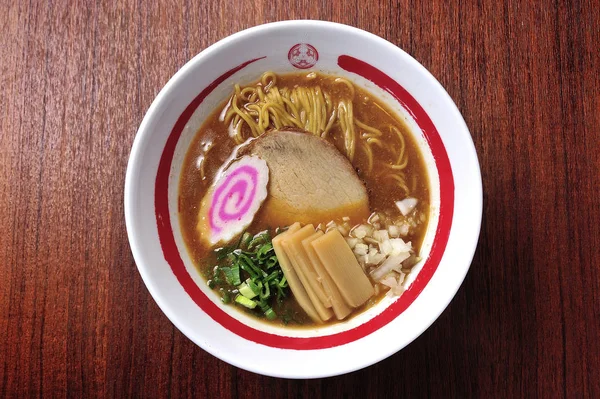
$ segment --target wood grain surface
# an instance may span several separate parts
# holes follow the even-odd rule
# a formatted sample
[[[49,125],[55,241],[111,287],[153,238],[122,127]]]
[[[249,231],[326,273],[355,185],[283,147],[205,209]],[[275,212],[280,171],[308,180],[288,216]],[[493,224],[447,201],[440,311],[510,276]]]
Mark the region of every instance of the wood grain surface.
[[[599,1],[475,1],[444,2],[378,0],[366,2],[287,0],[272,3],[265,0],[174,0],[153,4],[140,1],[100,2],[2,0],[0,12],[0,397],[286,397],[333,398],[354,397],[600,398],[600,200],[600,5]],[[482,169],[485,202],[481,235],[472,268],[454,300],[432,327],[401,352],[367,369],[330,379],[299,381],[263,377],[235,368],[207,354],[175,329],[153,301],[137,272],[127,241],[123,212],[123,186],[128,155],[139,123],[158,91],[185,62],[212,43],[236,31],[269,21],[304,18],[321,19],[346,23],[380,35],[410,53],[438,79],[458,105],[472,133]]]

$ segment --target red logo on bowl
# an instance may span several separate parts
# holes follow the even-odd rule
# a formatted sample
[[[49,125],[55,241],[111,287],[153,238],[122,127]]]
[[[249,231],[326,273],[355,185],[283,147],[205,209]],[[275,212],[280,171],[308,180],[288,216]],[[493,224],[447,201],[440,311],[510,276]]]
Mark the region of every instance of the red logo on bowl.
[[[309,44],[305,43],[298,43],[291,48],[288,53],[288,58],[291,64],[295,67],[301,69],[307,69],[313,66],[317,63],[319,57],[318,52],[315,47]]]

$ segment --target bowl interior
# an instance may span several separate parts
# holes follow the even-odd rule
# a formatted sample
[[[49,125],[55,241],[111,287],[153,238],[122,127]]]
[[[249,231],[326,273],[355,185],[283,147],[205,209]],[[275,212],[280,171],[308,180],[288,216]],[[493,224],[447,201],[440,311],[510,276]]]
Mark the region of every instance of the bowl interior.
[[[182,131],[174,152],[169,178],[168,191],[170,219],[173,233],[178,250],[187,271],[202,292],[215,303],[220,303],[220,298],[216,292],[208,288],[205,280],[198,272],[186,248],[180,225],[178,205],[179,185],[184,159],[192,142],[203,122],[220,104],[230,96],[236,83],[244,84],[254,82],[267,70],[281,74],[299,72],[288,62],[286,66],[272,61],[267,57],[256,61],[230,76],[217,86],[193,112]],[[356,85],[368,90],[372,94],[390,107],[408,125],[423,156],[430,179],[430,216],[427,230],[420,255],[425,259],[429,257],[438,224],[440,201],[439,178],[434,158],[426,139],[413,117],[392,95],[364,77],[351,73],[336,65],[324,65],[319,68],[315,67],[303,72],[314,71],[345,77]],[[286,328],[263,322],[246,314],[233,306],[221,306],[224,312],[245,324],[262,331],[288,336],[311,337],[328,335],[355,328],[385,310],[396,298],[385,297],[381,302],[347,321],[310,328]],[[423,261],[416,265],[413,272],[408,277],[407,286],[411,285],[425,262]]]
[[[289,377],[306,378],[339,374],[369,365],[399,350],[415,338],[437,318],[457,290],[468,269],[478,237],[481,214],[481,183],[477,160],[469,133],[456,107],[441,86],[422,66],[404,52],[382,39],[362,31],[341,25],[311,21],[295,21],[261,26],[232,36],[207,49],[183,67],[162,90],[144,118],[133,147],[126,182],[126,216],[129,237],[138,268],[149,290],[163,311],[184,334],[212,354],[237,366],[263,374]],[[384,102],[408,123],[425,158],[431,187],[431,215],[421,254],[424,260],[410,276],[410,288],[399,298],[386,298],[377,305],[347,322],[311,329],[287,329],[260,322],[229,306],[223,306],[196,270],[183,242],[178,219],[178,186],[182,163],[190,144],[202,122],[231,92],[234,83],[250,83],[268,69],[277,73],[299,72],[305,69],[346,77]],[[454,223],[460,216],[461,224]]]

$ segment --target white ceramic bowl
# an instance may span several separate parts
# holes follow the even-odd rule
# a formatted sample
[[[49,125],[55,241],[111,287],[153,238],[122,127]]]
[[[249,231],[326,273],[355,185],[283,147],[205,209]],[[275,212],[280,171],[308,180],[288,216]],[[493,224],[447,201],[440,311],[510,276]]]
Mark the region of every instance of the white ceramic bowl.
[[[265,375],[294,378],[314,378],[346,373],[372,364],[397,352],[421,334],[442,312],[456,293],[468,270],[477,244],[482,214],[482,184],[476,153],[467,126],[449,95],[427,70],[403,51],[381,38],[352,27],[320,21],[288,21],[259,26],[227,37],[200,53],[178,71],[157,96],[143,119],[133,145],[127,171],[125,189],[125,214],[130,245],[140,273],[149,291],[167,317],[190,339],[209,353],[235,366]],[[422,251],[423,260],[411,275],[408,290],[399,298],[386,298],[381,303],[347,322],[321,328],[292,330],[271,326],[250,318],[231,306],[222,305],[197,272],[185,248],[180,230],[177,209],[178,182],[183,158],[194,135],[205,118],[231,92],[234,82],[250,83],[267,70],[283,73],[309,69],[344,76],[375,94],[407,121],[425,156],[430,177],[432,212]]]

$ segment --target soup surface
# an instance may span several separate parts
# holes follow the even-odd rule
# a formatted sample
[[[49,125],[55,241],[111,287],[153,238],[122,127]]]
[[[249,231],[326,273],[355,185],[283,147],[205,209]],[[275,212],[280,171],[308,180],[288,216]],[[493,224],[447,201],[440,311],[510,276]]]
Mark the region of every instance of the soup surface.
[[[335,76],[312,73],[277,75],[276,84],[280,90],[293,90],[299,87],[317,87],[328,94],[328,102],[335,104],[345,101],[352,104],[351,112],[354,119],[360,121],[355,132],[358,141],[362,134],[364,145],[356,145],[351,164],[366,188],[371,216],[358,215],[342,210],[325,218],[318,216],[312,222],[315,226],[328,223],[351,228],[363,224],[372,224],[375,231],[385,220],[407,226],[401,237],[406,242],[410,242],[415,254],[418,256],[428,222],[430,197],[428,178],[423,158],[412,135],[403,121],[369,92]],[[238,125],[238,141],[232,136],[231,123],[227,124],[223,117],[232,103],[231,97],[216,108],[200,128],[190,146],[185,158],[179,186],[179,214],[183,237],[189,252],[199,271],[207,280],[210,286],[219,291],[225,303],[232,302],[237,292],[217,282],[212,281],[218,261],[215,249],[228,243],[211,247],[198,233],[200,204],[221,169],[230,159],[241,138],[245,141],[251,140],[252,132],[248,125]],[[288,290],[287,296],[273,302],[272,308],[278,316],[270,322],[291,326],[309,326],[315,323],[305,312]],[[278,229],[289,227],[278,221],[277,215],[265,218],[262,209],[257,213],[247,231],[253,234],[266,230],[275,238]],[[334,122],[325,138],[343,154],[347,154],[344,129],[349,129],[341,122]],[[375,287],[375,294],[364,304],[356,308],[351,317],[379,301],[386,292],[385,287],[375,281],[371,281]],[[417,199],[416,205],[409,215],[403,215],[397,202],[408,197]],[[369,142],[368,131],[360,126],[377,129],[382,134]],[[266,320],[261,314],[239,305],[242,310]],[[405,166],[394,168],[401,158],[406,159]],[[350,232],[344,237],[355,240]],[[403,274],[411,271],[403,267]],[[261,86],[261,81],[250,84]],[[368,154],[367,144],[373,150]],[[239,235],[232,242],[239,242]],[[334,316],[329,322],[337,321]],[[366,244],[373,250],[367,239]]]

